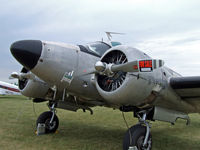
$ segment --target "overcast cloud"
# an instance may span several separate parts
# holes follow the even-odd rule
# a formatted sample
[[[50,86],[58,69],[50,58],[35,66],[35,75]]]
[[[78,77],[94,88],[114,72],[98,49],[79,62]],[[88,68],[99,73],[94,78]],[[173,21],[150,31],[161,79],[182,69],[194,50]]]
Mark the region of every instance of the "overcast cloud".
[[[30,0],[0,0],[0,57],[0,67],[1,69],[0,80],[9,82],[8,77],[12,71],[20,71],[21,67],[19,63],[11,56],[9,49],[11,43],[17,40],[26,39],[39,39],[48,41],[57,41],[75,44],[84,43],[99,40],[103,37],[105,39],[104,31],[113,31],[127,33],[123,36],[115,35],[113,40],[118,40],[125,44],[131,45],[142,50],[154,58],[160,58],[164,60],[166,65],[183,75],[200,75],[200,5],[200,1],[196,0],[112,0],[42,0],[38,1]]]

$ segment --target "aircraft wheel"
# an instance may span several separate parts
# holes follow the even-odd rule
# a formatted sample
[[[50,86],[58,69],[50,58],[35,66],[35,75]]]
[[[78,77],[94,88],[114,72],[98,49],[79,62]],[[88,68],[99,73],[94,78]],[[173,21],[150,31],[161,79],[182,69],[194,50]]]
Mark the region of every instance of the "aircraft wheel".
[[[135,125],[130,128],[129,129],[125,134],[123,144],[123,150],[128,150],[130,145],[131,146],[133,147],[136,146],[138,150],[151,150],[152,146],[152,136],[150,132],[148,140],[146,147],[143,147],[143,143],[145,138],[146,132],[146,127],[139,124],[137,125]],[[130,135],[131,132],[131,137]],[[131,141],[132,139],[132,143]]]
[[[38,117],[36,125],[38,126],[39,123],[44,123],[45,125],[45,133],[54,133],[57,129],[59,125],[59,121],[57,116],[55,115],[54,114],[54,118],[51,124],[50,121],[52,116],[52,112],[50,111],[48,111],[43,113]]]

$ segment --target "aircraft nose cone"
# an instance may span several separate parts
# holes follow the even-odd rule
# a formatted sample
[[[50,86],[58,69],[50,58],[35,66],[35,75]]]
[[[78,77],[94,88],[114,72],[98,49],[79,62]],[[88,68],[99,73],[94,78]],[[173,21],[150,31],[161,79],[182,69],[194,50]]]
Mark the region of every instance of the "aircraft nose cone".
[[[36,65],[41,55],[42,49],[42,42],[39,40],[21,40],[23,41],[18,41],[13,43],[10,48],[10,50],[12,54],[18,62],[19,62],[26,68],[30,70],[34,68]]]

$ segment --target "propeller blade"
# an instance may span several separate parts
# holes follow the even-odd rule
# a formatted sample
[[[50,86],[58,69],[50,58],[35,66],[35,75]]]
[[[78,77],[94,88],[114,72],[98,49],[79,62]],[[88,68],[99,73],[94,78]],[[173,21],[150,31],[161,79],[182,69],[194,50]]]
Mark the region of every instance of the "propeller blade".
[[[122,64],[116,65],[112,65],[111,70],[113,72],[121,71],[126,72],[138,72],[139,71],[138,68],[138,61],[131,61],[133,62],[129,62]]]
[[[84,71],[84,72],[76,76],[76,74],[74,77],[86,76],[87,75],[98,73],[97,71],[93,69],[94,70],[91,70],[87,72]]]
[[[91,69],[88,71],[84,70],[83,73],[79,74],[78,77],[83,76],[89,75],[92,74],[99,73],[104,71],[106,67],[106,64],[100,61],[97,61],[94,67],[95,67],[95,69]]]
[[[163,66],[164,65],[164,61],[162,60],[152,59],[149,59],[145,60],[138,60],[132,61],[122,64],[108,64],[104,62],[98,61],[96,62],[95,67],[95,71],[94,69],[89,71],[88,72],[84,71],[85,72],[77,76],[83,76],[97,73],[109,76],[109,75],[113,76],[111,75],[115,72],[121,71],[126,72],[151,72],[155,69],[157,69]]]
[[[35,75],[29,72],[27,73],[22,73],[21,76],[23,78],[31,79],[35,79]]]
[[[31,73],[30,72],[26,73],[20,73],[15,72],[11,73],[11,74],[9,78],[10,79],[21,79],[25,78],[30,79],[35,79],[35,75],[34,75]]]
[[[19,74],[16,72],[12,72],[9,78],[10,79],[19,79]]]
[[[146,60],[139,60],[128,62],[124,64],[114,65],[112,65],[111,70],[113,72],[119,71],[128,72],[151,72],[155,69],[157,69],[163,66],[164,65],[164,61],[162,60],[153,59],[150,59]]]

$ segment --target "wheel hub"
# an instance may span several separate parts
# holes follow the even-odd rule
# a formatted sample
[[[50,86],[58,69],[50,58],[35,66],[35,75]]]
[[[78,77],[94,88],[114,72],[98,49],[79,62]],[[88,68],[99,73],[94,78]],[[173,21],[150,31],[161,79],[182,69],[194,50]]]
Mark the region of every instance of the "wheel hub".
[[[53,121],[51,124],[50,121],[52,119],[47,119],[45,122],[46,128],[50,130],[54,129],[56,125],[56,121]]]
[[[138,150],[150,150],[151,148],[151,139],[150,137],[147,143],[146,146],[143,146],[144,141],[145,137],[144,136],[140,136],[138,139],[137,144]]]

